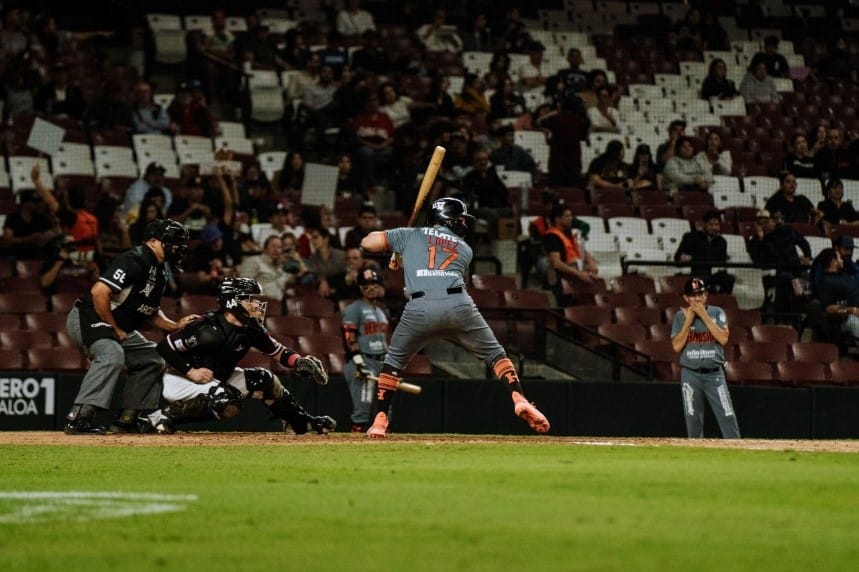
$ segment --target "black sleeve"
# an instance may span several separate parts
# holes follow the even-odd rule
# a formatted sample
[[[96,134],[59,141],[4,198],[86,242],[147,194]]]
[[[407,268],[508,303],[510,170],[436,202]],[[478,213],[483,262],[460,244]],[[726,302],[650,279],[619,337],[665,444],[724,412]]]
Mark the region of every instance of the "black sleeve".
[[[692,254],[690,246],[691,246],[692,232],[688,232],[683,235],[680,243],[674,255],[674,260],[679,261],[681,254]]]
[[[284,346],[270,335],[267,329],[263,328],[248,328],[248,336],[252,346],[261,352],[270,355],[274,355]]]
[[[553,234],[548,233],[543,236],[543,240],[544,250],[547,255],[551,252],[559,252],[561,255],[561,259],[564,260],[565,258],[564,246],[561,241],[557,236]]]
[[[166,361],[168,365],[175,369],[183,375],[186,375],[191,368],[191,364],[187,361],[183,355],[175,350],[171,345],[168,337],[164,337],[157,345],[157,350],[160,356]]]
[[[157,349],[160,354],[168,364],[183,374],[187,373],[192,366],[186,357],[196,351],[207,350],[216,352],[223,347],[224,343],[223,335],[204,320],[198,320],[181,329],[170,333],[158,344]]]

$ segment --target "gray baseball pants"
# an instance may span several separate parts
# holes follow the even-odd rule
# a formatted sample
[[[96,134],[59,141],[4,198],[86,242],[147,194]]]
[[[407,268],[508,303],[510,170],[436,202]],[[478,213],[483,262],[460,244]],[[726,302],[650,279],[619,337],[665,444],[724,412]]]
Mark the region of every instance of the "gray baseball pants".
[[[165,370],[165,362],[157,352],[155,343],[148,340],[137,331],[129,332],[122,344],[112,339],[100,339],[92,343],[88,349],[84,347],[81,332],[81,324],[78,307],[74,307],[68,315],[66,325],[69,336],[93,360],[81,383],[81,387],[74,402],[78,405],[88,404],[104,409],[110,409],[112,397],[124,369],[127,368],[127,379],[121,401],[122,409],[158,409],[162,385],[162,377]]]
[[[350,359],[344,365],[344,374],[352,401],[352,411],[350,419],[353,424],[368,425],[371,420],[371,415],[374,404],[377,383],[369,380],[365,382],[354,377],[357,367]],[[364,360],[367,368],[377,378],[381,372],[382,362],[364,355]]]
[[[681,381],[683,408],[687,430],[688,438],[704,438],[704,398],[708,401],[719,425],[723,438],[730,439],[740,439],[740,434],[736,417],[729,392],[723,368],[711,373],[700,373],[684,367],[681,370]]]

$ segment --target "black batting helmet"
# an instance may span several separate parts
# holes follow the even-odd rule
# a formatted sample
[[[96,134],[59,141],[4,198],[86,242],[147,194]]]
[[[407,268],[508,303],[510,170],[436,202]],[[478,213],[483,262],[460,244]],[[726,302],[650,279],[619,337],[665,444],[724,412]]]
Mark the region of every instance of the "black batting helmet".
[[[260,283],[254,279],[242,277],[228,277],[223,280],[218,288],[218,300],[221,310],[231,312],[246,325],[263,325],[264,321],[267,302],[259,300],[259,311],[252,316],[240,302],[260,296],[263,292]]]
[[[377,271],[370,267],[362,267],[359,272],[356,281],[359,286],[365,286],[375,284],[383,284],[383,280]]]
[[[464,237],[468,230],[468,225],[474,220],[474,216],[468,214],[467,207],[463,201],[455,198],[446,197],[438,199],[432,203],[427,222],[431,225],[439,225],[448,227],[456,234],[461,237]]]
[[[171,219],[157,219],[148,223],[145,229],[145,240],[154,239],[158,240],[163,244],[165,260],[173,265],[173,267],[181,271],[181,262],[188,248],[189,233],[184,225]]]

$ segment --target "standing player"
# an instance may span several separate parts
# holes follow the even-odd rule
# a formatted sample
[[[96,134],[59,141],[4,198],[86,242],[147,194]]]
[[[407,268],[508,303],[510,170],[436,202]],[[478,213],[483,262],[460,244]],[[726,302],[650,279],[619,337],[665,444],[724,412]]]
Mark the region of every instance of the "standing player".
[[[372,232],[362,240],[362,247],[369,252],[393,251],[401,256],[406,288],[410,296],[395,331],[379,377],[376,399],[377,413],[368,434],[372,438],[383,438],[387,432],[389,403],[399,381],[399,372],[406,368],[413,355],[435,338],[452,338],[489,365],[511,394],[515,414],[526,421],[533,430],[543,434],[551,428],[548,420],[537,408],[526,400],[515,368],[465,289],[464,277],[473,256],[472,249],[463,239],[473,218],[462,201],[452,198],[442,198],[433,202],[428,218],[429,227],[405,228]]]
[[[314,356],[302,356],[281,344],[268,333],[264,325],[266,302],[262,298],[263,292],[260,284],[254,279],[236,277],[225,279],[218,288],[219,310],[206,313],[202,318],[167,336],[158,344],[158,351],[173,369],[164,376],[163,396],[169,405],[147,416],[151,424],[158,433],[175,433],[177,425],[191,422],[233,418],[240,412],[242,400],[247,397],[261,399],[273,414],[284,421],[284,431],[289,425],[296,434],[306,433],[309,428],[320,434],[335,430],[336,422],[328,416],[310,416],[270,370],[263,368],[238,368],[238,364],[251,347],[278,359],[281,365],[294,369],[297,374],[323,384],[327,383],[328,377],[319,359]]]
[[[698,278],[692,278],[684,285],[684,299],[689,305],[675,314],[671,334],[671,340],[674,350],[680,354],[682,398],[688,438],[703,438],[704,412],[704,397],[708,401],[716,417],[724,438],[739,439],[740,435],[725,377],[723,366],[725,361],[724,346],[727,342],[729,335],[725,311],[721,308],[707,305],[707,287],[704,281]]]
[[[356,280],[363,297],[349,305],[343,312],[343,332],[347,361],[344,367],[344,373],[351,397],[353,406],[351,418],[353,432],[363,432],[369,428],[373,396],[376,390],[376,384],[373,378],[378,378],[387,349],[387,340],[388,320],[385,310],[379,305],[385,294],[382,278],[373,268],[361,267]]]
[[[96,412],[109,408],[113,394],[124,368],[127,368],[127,380],[122,398],[122,410],[118,419],[110,427],[110,431],[123,433],[138,432],[138,411],[157,409],[164,363],[155,348],[155,344],[136,331],[148,321],[158,328],[169,332],[182,327],[197,316],[185,316],[178,323],[166,317],[160,308],[160,300],[167,283],[166,261],[181,271],[180,262],[187,248],[188,232],[184,225],[169,219],[156,219],[147,225],[144,243],[118,256],[85,296],[77,300],[66,321],[68,334],[89,356],[92,360],[73,405],[66,418],[65,433],[72,435],[85,434],[105,434],[108,429],[93,422]]]

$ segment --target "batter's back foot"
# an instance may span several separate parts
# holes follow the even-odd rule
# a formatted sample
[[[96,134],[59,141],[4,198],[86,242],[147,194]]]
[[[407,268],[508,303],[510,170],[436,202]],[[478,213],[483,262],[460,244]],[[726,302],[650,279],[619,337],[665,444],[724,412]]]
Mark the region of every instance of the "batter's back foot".
[[[532,430],[538,433],[547,433],[550,429],[550,424],[546,417],[531,403],[526,400],[520,393],[514,391],[513,395],[514,403],[514,413],[519,417],[528,423]]]
[[[375,418],[372,426],[368,429],[367,434],[369,438],[384,438],[386,435],[388,424],[388,420],[387,415],[383,412],[378,412]]]

